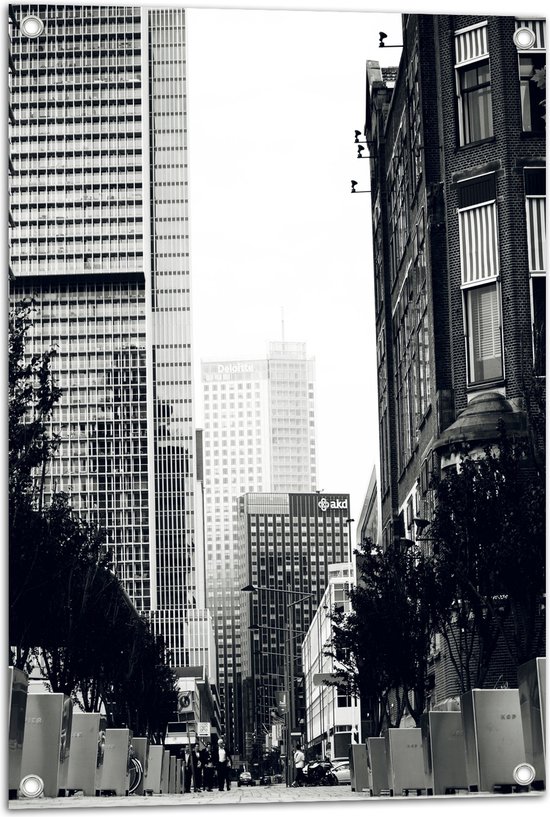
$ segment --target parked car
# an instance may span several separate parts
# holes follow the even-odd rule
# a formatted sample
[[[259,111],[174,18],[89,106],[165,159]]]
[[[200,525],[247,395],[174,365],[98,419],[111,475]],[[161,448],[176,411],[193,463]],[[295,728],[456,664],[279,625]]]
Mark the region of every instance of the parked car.
[[[239,776],[238,782],[238,786],[251,786],[255,785],[250,772],[245,770]]]
[[[335,761],[332,766],[331,773],[335,777],[338,784],[350,784],[351,782],[350,768],[348,760],[344,760],[340,761]]]

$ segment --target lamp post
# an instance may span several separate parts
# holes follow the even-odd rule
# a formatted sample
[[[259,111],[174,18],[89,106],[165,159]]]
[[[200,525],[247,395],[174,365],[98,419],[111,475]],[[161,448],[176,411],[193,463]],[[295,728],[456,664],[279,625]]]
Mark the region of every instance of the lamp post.
[[[287,787],[291,785],[290,772],[290,756],[292,745],[292,731],[294,723],[294,670],[292,658],[292,641],[295,636],[294,615],[294,609],[295,605],[310,598],[315,598],[316,594],[273,587],[250,584],[241,588],[241,592],[251,593],[263,591],[283,594],[289,596],[299,596],[287,602],[288,639],[285,637],[285,666],[286,696],[285,727],[286,773],[286,783]]]
[[[348,529],[348,548],[349,558],[351,559],[353,554],[352,541],[352,532],[351,528],[352,524],[356,520],[353,518],[347,518],[342,521],[347,525]]]

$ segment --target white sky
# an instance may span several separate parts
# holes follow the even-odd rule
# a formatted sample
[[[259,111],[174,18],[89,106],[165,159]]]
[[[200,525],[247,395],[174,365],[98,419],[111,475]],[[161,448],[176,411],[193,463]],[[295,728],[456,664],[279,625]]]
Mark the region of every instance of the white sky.
[[[369,188],[369,161],[357,159],[354,131],[363,129],[365,114],[365,59],[379,60],[383,65],[397,64],[401,48],[378,48],[380,29],[388,34],[387,43],[401,44],[401,16],[354,12],[206,9],[190,8],[187,14],[191,257],[197,412],[197,425],[201,424],[200,359],[265,356],[268,342],[282,339],[282,314],[285,340],[303,342],[316,361],[318,487],[328,492],[350,492],[353,517],[358,518],[377,452],[377,411],[370,213],[370,195],[351,195],[350,179],[358,180],[358,191]]]
[[[400,11],[459,11],[447,0],[424,0],[420,7],[409,0],[381,2],[348,0],[344,10],[328,10],[340,4],[332,2],[300,3],[301,10],[281,10],[282,3],[239,2],[240,10],[221,0],[215,9],[196,1],[187,11],[191,261],[193,296],[196,413],[197,425],[202,425],[200,359],[264,357],[269,341],[281,340],[284,325],[284,340],[306,342],[308,354],[316,359],[316,417],[319,490],[351,493],[351,513],[357,522],[373,468],[378,460],[378,429],[371,235],[370,194],[351,195],[350,179],[358,180],[357,190],[369,189],[369,162],[358,160],[353,131],[363,129],[365,114],[365,60],[378,60],[382,66],[398,65],[401,48],[379,48],[379,31],[387,32],[386,46],[402,43]],[[464,0],[460,11],[474,13],[513,14],[512,3],[484,0],[482,12],[473,0]],[[533,3],[541,14],[540,0]]]

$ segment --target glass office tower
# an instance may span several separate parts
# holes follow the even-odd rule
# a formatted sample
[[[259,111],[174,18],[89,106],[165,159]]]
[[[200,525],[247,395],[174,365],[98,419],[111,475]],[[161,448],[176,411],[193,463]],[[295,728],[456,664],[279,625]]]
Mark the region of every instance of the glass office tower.
[[[177,667],[189,664],[188,612],[204,606],[204,587],[196,564],[194,518],[194,456],[188,235],[185,10],[113,6],[23,4],[9,7],[10,293],[12,303],[33,300],[30,354],[55,346],[54,375],[63,393],[52,420],[52,431],[60,437],[60,448],[45,477],[45,501],[56,491],[69,492],[73,507],[106,528],[117,571],[137,609],[150,615],[155,630],[164,635]]]
[[[241,631],[240,612],[242,601],[242,565],[239,554],[239,517],[238,498],[248,492],[270,492],[314,491],[316,487],[315,360],[307,356],[305,344],[281,341],[269,343],[267,358],[252,360],[221,360],[202,363],[204,411],[204,476],[207,566],[206,571],[208,604],[213,613],[217,647],[220,692],[224,706],[226,736],[237,756],[245,752],[241,679]]]

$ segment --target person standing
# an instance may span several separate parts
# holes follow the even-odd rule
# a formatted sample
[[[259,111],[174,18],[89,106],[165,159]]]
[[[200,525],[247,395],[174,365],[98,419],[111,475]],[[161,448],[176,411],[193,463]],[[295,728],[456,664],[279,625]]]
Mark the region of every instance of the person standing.
[[[191,752],[189,746],[186,745],[184,748],[184,756],[182,765],[183,781],[183,787],[184,793],[190,793],[191,789],[191,783],[193,775],[192,769],[192,765]]]
[[[294,783],[295,786],[301,786],[305,785],[305,779],[303,771],[305,763],[305,757],[304,753],[301,748],[301,744],[297,742],[294,754],[294,764],[296,772],[296,775]]]
[[[225,785],[228,791],[231,787],[231,782],[230,777],[232,764],[230,755],[223,741],[220,741],[218,745],[218,762],[217,766],[218,784],[219,791],[224,791],[224,787]]]
[[[196,744],[192,749],[190,754],[191,758],[191,766],[194,792],[201,792],[203,784],[202,773],[203,772],[202,767],[199,750]]]

